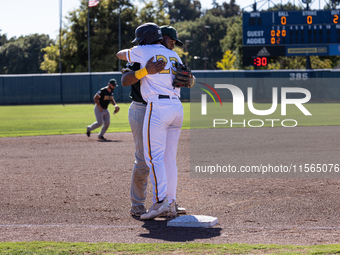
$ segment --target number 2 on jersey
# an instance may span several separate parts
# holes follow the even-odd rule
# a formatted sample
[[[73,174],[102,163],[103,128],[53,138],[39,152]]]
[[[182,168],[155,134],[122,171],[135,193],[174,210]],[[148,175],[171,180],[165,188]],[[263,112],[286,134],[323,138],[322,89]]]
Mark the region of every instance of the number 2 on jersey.
[[[169,57],[169,60],[172,65],[172,68],[166,69],[165,69],[158,73],[163,74],[168,74],[170,73],[170,69],[171,69],[171,73],[174,75],[176,75],[177,72],[173,69],[174,66],[175,68],[175,63],[179,61],[174,57]],[[167,64],[168,63],[168,59],[165,56],[161,55],[156,55],[156,61],[157,61],[161,59]]]

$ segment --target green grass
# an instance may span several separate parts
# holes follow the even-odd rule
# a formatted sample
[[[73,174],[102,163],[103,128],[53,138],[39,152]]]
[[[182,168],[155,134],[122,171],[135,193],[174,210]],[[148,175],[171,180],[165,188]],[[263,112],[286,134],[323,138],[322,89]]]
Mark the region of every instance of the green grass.
[[[79,104],[75,105],[62,105],[6,106],[0,106],[0,137],[36,136],[41,135],[81,134],[86,132],[86,126],[93,123],[95,120],[94,109],[94,104]],[[128,109],[130,105],[129,103],[120,103],[120,112],[115,115],[111,115],[111,124],[107,132],[127,132],[131,131],[128,120]],[[184,118],[183,129],[188,129],[190,126],[190,110],[189,103],[183,103],[184,109]],[[108,107],[112,114],[113,109],[112,105]],[[99,128],[93,132],[99,132]]]
[[[70,254],[74,255],[79,254],[333,254],[340,253],[340,244],[327,245],[305,246],[281,245],[270,245],[258,244],[254,245],[242,244],[219,244],[197,243],[171,243],[149,244],[128,244],[106,243],[77,243],[55,242],[5,242],[0,244],[0,254],[9,255],[39,254],[43,255],[50,254]]]
[[[12,106],[0,106],[0,137],[14,137],[27,136],[50,135],[77,134],[85,133],[87,125],[91,124],[95,121],[95,117],[93,109],[94,104],[74,104],[70,105],[46,105]],[[183,129],[196,128],[212,128],[212,119],[225,119],[240,122],[244,119],[247,121],[251,119],[259,119],[263,120],[268,119],[294,119],[298,121],[298,126],[313,126],[340,125],[340,103],[315,103],[305,104],[306,109],[311,112],[312,116],[305,116],[295,105],[288,105],[287,110],[287,116],[281,116],[280,103],[275,112],[268,116],[258,116],[251,113],[245,104],[245,116],[232,116],[232,103],[223,103],[223,107],[208,102],[208,115],[204,116],[200,115],[200,103],[183,103],[184,109],[184,116]],[[129,103],[120,103],[121,111],[115,115],[111,115],[111,124],[107,132],[130,132],[130,127],[128,121],[128,113]],[[271,104],[254,104],[255,109],[269,109]],[[272,122],[264,121],[264,126],[270,126]],[[217,128],[228,127],[228,125],[218,125]],[[110,106],[108,110],[112,113],[114,107]],[[280,122],[275,122],[275,126],[280,126]],[[93,132],[100,132],[98,129]],[[260,124],[254,122],[253,125]],[[240,127],[240,125],[234,127]]]

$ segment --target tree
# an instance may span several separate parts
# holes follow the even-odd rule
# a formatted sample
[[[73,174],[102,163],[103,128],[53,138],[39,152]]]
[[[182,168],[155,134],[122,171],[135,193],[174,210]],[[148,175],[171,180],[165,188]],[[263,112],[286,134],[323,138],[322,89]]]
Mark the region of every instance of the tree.
[[[164,5],[168,7],[168,12],[170,16],[170,20],[172,24],[173,23],[188,20],[192,21],[201,16],[202,12],[201,11],[201,5],[200,1],[196,0],[192,1],[190,0],[173,0],[171,4],[169,1],[165,0],[164,3],[166,4]]]
[[[240,6],[237,5],[235,1],[236,0],[230,0],[230,3],[223,2],[222,5],[220,5],[215,1],[213,1],[213,8],[207,11],[210,12],[212,15],[217,16],[222,16],[226,18],[235,16],[240,14]]]
[[[220,62],[217,62],[217,68],[219,68],[223,70],[234,70],[236,69],[234,65],[235,65],[236,58],[232,52],[231,50],[228,50],[224,53],[223,58]]]
[[[8,42],[7,37],[7,35],[6,34],[2,34],[0,37],[0,47]]]
[[[170,15],[166,13],[165,5],[163,1],[164,0],[157,0],[154,2],[151,0],[147,1],[144,1],[144,6],[140,11],[138,16],[139,18],[140,24],[142,24],[146,22],[153,22],[160,25],[169,25],[170,23]]]
[[[45,54],[44,55],[44,60],[41,64],[40,69],[46,71],[49,73],[55,73],[59,71],[59,64],[58,66],[59,58],[59,54],[60,54],[58,46],[54,44],[50,44],[50,46],[45,47],[44,50]]]
[[[234,64],[234,67],[238,69],[242,69],[243,65],[242,55],[243,57],[242,48],[242,17],[240,16],[235,16],[228,19],[228,24],[225,37],[220,41],[221,47],[223,52],[229,50],[233,53],[236,58],[236,60]]]
[[[0,74],[19,74],[40,73],[44,73],[44,71],[40,69],[40,66],[43,61],[43,54],[40,50],[53,42],[48,35],[43,35],[34,34],[24,37],[22,36],[17,39],[16,38],[12,38],[8,41],[1,46],[0,51]]]
[[[275,11],[288,10],[292,11],[297,10],[301,10],[304,8],[301,6],[297,6],[291,3],[289,3],[282,5],[283,4],[274,5],[274,6],[267,9],[267,11]]]
[[[323,7],[326,9],[336,9],[336,7],[340,5],[340,0],[329,0],[327,6]]]
[[[89,9],[90,23],[90,37],[91,71],[96,72],[118,70],[118,60],[115,53],[119,50],[119,7],[121,10],[121,48],[130,48],[132,39],[134,38],[134,30],[139,24],[137,17],[137,10],[130,2],[130,0],[101,0],[97,7],[87,8],[87,0],[82,0],[80,7],[76,10],[69,13],[67,18],[71,24],[68,28],[63,30],[61,43],[62,47],[62,72],[88,72],[88,40],[87,13]],[[58,62],[58,56],[59,40],[55,48],[50,46],[45,49],[45,59],[42,67],[54,72],[60,70],[53,70],[57,66],[51,62]]]
[[[223,53],[220,44],[220,40],[223,39],[226,33],[226,27],[228,27],[228,19],[221,17],[214,17],[211,13],[207,13],[207,14],[193,21],[179,22],[174,25],[178,32],[179,38],[182,41],[189,40],[193,41],[187,47],[189,52],[188,59],[188,65],[192,67],[194,66],[198,69],[205,69],[205,62],[203,59],[205,56],[209,59],[206,62],[207,69],[216,69],[216,62],[220,60]]]
[[[306,57],[280,57],[276,60],[271,61],[265,69],[270,69],[268,70],[275,69],[306,69]],[[310,56],[311,66],[312,69],[331,69],[332,67],[332,61],[329,59],[323,59],[323,60],[318,56]]]
[[[187,54],[183,51],[185,50],[181,47],[175,47],[174,50],[178,55],[181,59],[182,58]]]

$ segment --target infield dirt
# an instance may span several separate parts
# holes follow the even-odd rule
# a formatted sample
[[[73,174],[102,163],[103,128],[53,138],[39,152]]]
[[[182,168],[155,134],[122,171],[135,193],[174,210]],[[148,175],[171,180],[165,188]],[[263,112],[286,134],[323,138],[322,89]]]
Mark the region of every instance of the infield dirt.
[[[296,244],[300,245],[340,243],[340,182],[338,178],[328,179],[272,179],[190,178],[190,130],[182,130],[178,150],[178,201],[191,215],[207,215],[218,217],[219,223],[211,228],[184,228],[166,227],[166,218],[147,221],[142,221],[129,215],[130,202],[129,198],[131,171],[134,158],[134,145],[131,133],[107,133],[108,142],[97,141],[95,134],[88,138],[85,134],[79,135],[46,136],[11,138],[0,138],[0,241],[46,241],[135,243],[166,242],[244,243],[255,244],[255,243]],[[300,127],[307,135],[312,129],[324,143],[316,144],[314,138],[300,140],[295,137],[284,137],[299,146],[303,145],[305,155],[310,155],[310,163],[318,156],[318,151],[324,153],[325,161],[335,164],[340,162],[339,127]],[[220,149],[225,150],[225,155],[235,155],[236,140],[231,139],[229,144]],[[257,150],[257,154],[266,158],[270,152],[266,146],[257,146],[247,143]],[[241,137],[245,133],[242,128],[233,130],[233,135]],[[249,147],[245,146],[244,156],[254,157]],[[148,191],[147,207],[151,206],[151,188],[149,184]],[[259,139],[267,134],[257,129],[257,135]],[[280,136],[280,129],[275,128],[270,131]],[[206,156],[211,156],[207,149]],[[242,153],[238,143],[237,149]],[[260,151],[262,147],[268,150]],[[262,144],[266,145],[266,138]]]

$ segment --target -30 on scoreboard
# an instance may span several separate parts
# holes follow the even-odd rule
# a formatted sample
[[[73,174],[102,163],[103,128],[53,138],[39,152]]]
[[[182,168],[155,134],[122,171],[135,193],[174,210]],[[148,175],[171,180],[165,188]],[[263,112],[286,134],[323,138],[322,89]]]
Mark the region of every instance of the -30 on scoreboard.
[[[340,44],[340,10],[305,10],[303,11],[288,11],[266,12],[259,12],[243,13],[243,46],[254,46],[269,45],[273,46],[278,45],[286,45],[335,44]]]

